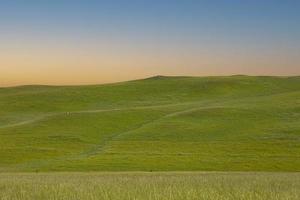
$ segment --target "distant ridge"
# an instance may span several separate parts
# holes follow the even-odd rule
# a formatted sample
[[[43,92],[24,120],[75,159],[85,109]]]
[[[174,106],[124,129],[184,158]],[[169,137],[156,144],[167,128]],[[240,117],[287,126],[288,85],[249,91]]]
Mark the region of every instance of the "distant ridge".
[[[156,79],[160,79],[171,78],[172,76],[156,75],[154,76],[149,77],[147,78],[141,79],[139,80],[143,80]]]
[[[147,80],[159,80],[187,78],[200,78],[198,79],[205,78],[255,78],[285,78],[296,79],[300,78],[300,75],[290,76],[277,76],[257,75],[259,76],[249,75],[237,74],[235,75],[215,76],[179,76],[173,75],[175,76],[161,75],[157,75],[149,77],[122,81],[113,82],[105,83],[101,83],[81,84],[68,84],[64,85],[48,84],[34,84],[24,85],[4,86],[0,86],[0,89],[15,88],[19,88],[46,87],[77,87],[81,86],[85,87],[90,86],[96,86],[105,85],[118,84],[122,83],[138,81]]]

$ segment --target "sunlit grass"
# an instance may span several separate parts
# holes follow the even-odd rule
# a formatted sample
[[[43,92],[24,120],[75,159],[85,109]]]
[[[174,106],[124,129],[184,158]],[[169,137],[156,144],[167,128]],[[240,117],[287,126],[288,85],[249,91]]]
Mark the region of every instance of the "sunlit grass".
[[[31,173],[17,174],[0,174],[0,200],[7,200],[84,200],[161,200],[245,200],[295,200],[300,198],[300,173],[213,173],[190,172],[182,173],[173,172],[167,173],[148,173],[139,172],[123,173],[42,173],[35,174]]]

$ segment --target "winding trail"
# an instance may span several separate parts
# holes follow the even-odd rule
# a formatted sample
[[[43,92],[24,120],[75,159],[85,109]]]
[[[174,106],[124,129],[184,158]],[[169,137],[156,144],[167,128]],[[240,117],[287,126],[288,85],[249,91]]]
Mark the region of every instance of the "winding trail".
[[[51,161],[55,161],[70,160],[68,161],[84,159],[104,153],[105,149],[109,148],[111,142],[123,136],[131,133],[138,130],[154,125],[159,122],[164,120],[165,119],[174,117],[192,112],[200,110],[203,110],[217,108],[224,108],[224,106],[213,105],[209,106],[201,106],[199,105],[196,107],[185,109],[167,114],[155,119],[140,124],[133,128],[116,134],[103,140],[95,146],[90,148],[85,151],[81,152],[71,155],[62,156],[50,159],[44,160],[37,160],[28,162],[18,165],[20,167],[27,165],[33,166],[35,167],[49,164]],[[75,113],[87,113],[102,112],[119,110],[123,110],[125,109],[112,109],[108,110],[92,110],[88,111],[72,112]],[[166,107],[166,105],[162,105],[164,106],[156,106],[138,107],[132,108],[134,109],[157,108],[162,107]],[[173,106],[176,104],[171,104],[167,106]],[[126,109],[125,110],[130,110],[128,109],[130,108]]]
[[[80,156],[82,156],[86,157],[96,155],[103,152],[109,145],[110,142],[123,136],[129,134],[133,132],[155,124],[165,119],[175,117],[181,115],[190,113],[196,111],[209,109],[218,108],[224,108],[224,106],[207,106],[205,107],[200,107],[185,109],[183,110],[170,113],[156,119],[151,120],[147,122],[141,124],[136,127],[123,132],[121,132],[110,137],[105,139],[102,143],[86,151],[81,153]]]
[[[256,101],[258,97],[259,98],[267,98],[280,95],[298,93],[299,91],[298,90],[294,91],[282,92],[278,93],[265,95],[261,95],[249,97],[245,97],[234,100],[230,99],[231,100],[221,100],[223,101],[218,100],[194,101],[178,103],[168,104],[155,105],[145,106],[135,106],[124,108],[101,109],[89,110],[70,111],[58,112],[50,113],[40,116],[36,118],[23,121],[10,124],[2,125],[1,124],[0,129],[15,127],[21,126],[41,121],[46,119],[52,117],[69,114],[92,113],[111,112],[116,111],[133,110],[137,110],[161,108],[171,107],[192,105],[199,106],[207,104],[221,103],[224,105],[229,102],[240,102],[246,100],[247,102],[252,101]]]
[[[16,127],[21,126],[34,123],[40,121],[41,121],[47,118],[59,115],[58,113],[54,113],[50,114],[47,114],[40,116],[36,118],[31,119],[19,122],[5,125],[0,126],[0,130],[1,129]]]
[[[0,126],[0,129],[16,127],[30,124],[44,120],[52,117],[64,115],[79,114],[97,113],[106,112],[120,111],[131,110],[139,110],[150,109],[161,108],[172,107],[188,105],[198,104],[201,102],[188,102],[184,103],[166,104],[161,105],[141,106],[132,107],[124,108],[101,109],[91,110],[71,111],[59,112],[46,114],[35,118],[19,122]]]

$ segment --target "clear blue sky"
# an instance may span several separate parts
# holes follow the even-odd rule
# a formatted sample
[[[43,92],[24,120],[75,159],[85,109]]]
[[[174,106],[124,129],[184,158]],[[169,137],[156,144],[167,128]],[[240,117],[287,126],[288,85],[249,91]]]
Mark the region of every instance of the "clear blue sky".
[[[0,66],[0,85],[31,84],[72,84],[112,82],[160,74],[169,75],[220,75],[239,74],[262,75],[300,75],[300,1],[294,0],[239,0],[209,0],[164,0],[101,1],[91,0],[19,0],[11,1],[7,0],[0,3]],[[73,78],[69,77],[72,71]]]

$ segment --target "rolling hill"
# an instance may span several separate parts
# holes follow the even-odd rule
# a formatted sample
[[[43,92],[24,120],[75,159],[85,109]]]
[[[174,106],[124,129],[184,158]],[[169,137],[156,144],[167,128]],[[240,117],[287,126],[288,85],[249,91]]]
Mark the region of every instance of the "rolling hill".
[[[83,86],[27,86],[0,88],[0,171],[190,171],[197,170],[210,171],[300,171],[300,77],[264,77],[242,76],[214,77],[171,77],[157,76],[151,78],[112,84]]]

